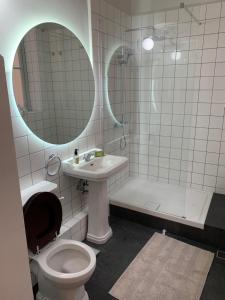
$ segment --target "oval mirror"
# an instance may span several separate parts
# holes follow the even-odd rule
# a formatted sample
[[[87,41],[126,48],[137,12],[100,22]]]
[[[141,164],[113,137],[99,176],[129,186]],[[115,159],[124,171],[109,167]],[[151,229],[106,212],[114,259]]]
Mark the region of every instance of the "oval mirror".
[[[127,120],[125,120],[125,114],[128,110],[129,102],[127,98],[128,92],[132,86],[132,77],[134,64],[132,63],[133,59],[131,58],[133,54],[132,50],[125,46],[121,46],[115,50],[112,56],[109,64],[107,77],[108,79],[108,91],[109,109],[111,113],[113,119],[115,123],[115,126],[122,127]]]
[[[31,29],[23,38],[18,47],[15,57],[13,67],[13,88],[17,106],[26,124],[38,137],[47,142],[54,144],[64,144],[70,142],[80,135],[86,126],[90,118],[94,104],[95,88],[94,80],[91,63],[87,54],[79,39],[69,30],[63,26],[55,23],[43,23]]]

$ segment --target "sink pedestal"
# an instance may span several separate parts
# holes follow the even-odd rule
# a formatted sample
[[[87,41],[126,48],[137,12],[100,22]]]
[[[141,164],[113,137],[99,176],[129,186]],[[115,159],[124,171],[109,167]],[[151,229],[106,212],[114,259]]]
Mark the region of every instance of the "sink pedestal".
[[[107,191],[107,181],[93,182],[90,181],[89,184],[88,207],[88,227],[87,240],[94,243],[99,244],[104,244],[109,240],[112,235],[112,231],[108,221],[109,211],[109,203]]]
[[[101,157],[96,157],[89,161],[81,161],[79,165],[74,164],[73,158],[70,158],[62,162],[62,167],[64,174],[77,178],[85,180],[88,180],[90,184],[89,188],[88,201],[89,210],[88,215],[88,227],[87,240],[97,244],[105,244],[112,235],[112,231],[110,227],[108,222],[109,210],[109,202],[107,192],[107,179],[119,172],[123,169],[128,165],[128,160],[126,157],[111,155],[105,155]]]

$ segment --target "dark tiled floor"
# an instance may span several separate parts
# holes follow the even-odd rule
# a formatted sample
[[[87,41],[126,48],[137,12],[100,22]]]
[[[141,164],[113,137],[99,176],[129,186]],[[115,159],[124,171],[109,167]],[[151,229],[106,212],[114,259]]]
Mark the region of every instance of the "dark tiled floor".
[[[214,193],[207,216],[205,223],[206,225],[211,227],[220,229],[221,230],[225,230],[225,195],[221,194]]]
[[[109,300],[116,299],[108,294],[110,289],[144,245],[146,243],[156,230],[146,226],[131,222],[121,218],[113,217],[111,220],[111,224],[113,231],[113,237],[105,245],[97,246],[101,251],[97,258],[97,265],[94,274],[86,286],[87,291],[89,295],[90,300]],[[225,300],[225,265],[221,260],[216,259],[215,258],[211,268],[200,300]],[[208,246],[173,235],[172,236],[183,241],[212,251],[215,250]]]

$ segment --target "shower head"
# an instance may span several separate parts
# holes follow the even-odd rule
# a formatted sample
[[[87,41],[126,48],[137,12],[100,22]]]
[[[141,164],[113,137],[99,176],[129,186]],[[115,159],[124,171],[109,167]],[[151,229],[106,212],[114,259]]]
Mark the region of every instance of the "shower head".
[[[156,34],[152,36],[153,41],[156,42],[164,41],[165,40],[165,36],[157,35]]]
[[[128,63],[130,56],[132,56],[134,54],[132,49],[127,48],[123,47],[120,50],[120,51],[117,56],[117,61],[119,65],[123,65]]]

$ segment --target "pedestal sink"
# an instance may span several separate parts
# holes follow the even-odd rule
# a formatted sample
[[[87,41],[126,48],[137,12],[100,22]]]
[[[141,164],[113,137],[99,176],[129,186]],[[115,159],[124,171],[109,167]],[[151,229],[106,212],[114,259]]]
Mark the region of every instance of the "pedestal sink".
[[[107,180],[110,176],[114,175],[121,170],[126,167],[128,163],[128,159],[125,157],[116,156],[112,155],[107,155],[98,158],[94,158],[88,162],[83,161],[78,165],[73,163],[73,158],[68,159],[62,162],[62,167],[64,174],[77,178],[81,179],[85,179],[89,181],[88,208],[88,227],[87,240],[97,244],[103,244],[112,236],[112,232],[111,228],[108,223],[109,205],[108,197],[107,192]]]

